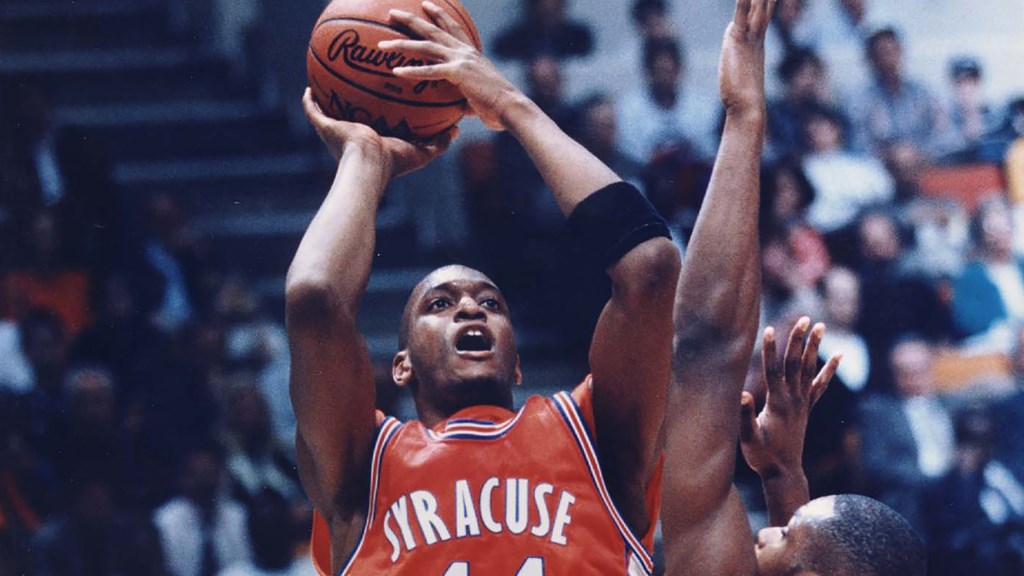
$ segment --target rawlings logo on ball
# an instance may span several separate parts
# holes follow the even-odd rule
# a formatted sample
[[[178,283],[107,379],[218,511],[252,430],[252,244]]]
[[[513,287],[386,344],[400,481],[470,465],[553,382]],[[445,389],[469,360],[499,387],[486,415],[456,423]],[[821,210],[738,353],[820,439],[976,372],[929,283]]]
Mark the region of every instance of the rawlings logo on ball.
[[[421,59],[407,58],[402,52],[392,51],[386,51],[367,46],[361,43],[358,31],[351,29],[346,29],[337,34],[330,44],[327,53],[327,58],[334,63],[340,56],[348,66],[363,72],[380,75],[390,75],[390,70],[404,66],[423,66],[427,62]],[[382,72],[378,70],[385,70],[389,72]]]

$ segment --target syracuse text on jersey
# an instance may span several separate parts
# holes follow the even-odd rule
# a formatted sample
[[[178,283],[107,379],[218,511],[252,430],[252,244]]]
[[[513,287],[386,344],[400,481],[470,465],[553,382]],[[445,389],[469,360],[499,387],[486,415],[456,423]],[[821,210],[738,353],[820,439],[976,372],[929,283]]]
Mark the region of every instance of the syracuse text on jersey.
[[[475,491],[467,480],[457,480],[454,484],[454,501],[440,502],[434,494],[426,490],[418,490],[401,496],[389,506],[383,522],[384,535],[392,548],[391,561],[396,563],[403,553],[415,549],[419,540],[430,546],[443,542],[481,535],[483,529],[496,534],[504,532],[528,538],[546,539],[555,544],[567,546],[567,529],[572,524],[571,509],[576,499],[574,495],[543,481],[532,485],[525,479],[510,478],[503,480],[491,476]],[[495,501],[504,508],[503,513],[495,514]],[[531,516],[537,518],[532,525],[528,525]],[[421,535],[418,540],[414,535],[414,531]]]

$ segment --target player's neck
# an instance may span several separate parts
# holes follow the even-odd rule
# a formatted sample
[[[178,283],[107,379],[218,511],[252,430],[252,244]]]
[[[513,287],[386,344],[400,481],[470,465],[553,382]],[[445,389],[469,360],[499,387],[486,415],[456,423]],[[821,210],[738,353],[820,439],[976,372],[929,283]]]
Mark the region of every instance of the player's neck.
[[[448,401],[437,401],[440,399],[426,399],[421,396],[414,398],[418,417],[421,422],[429,428],[433,428],[465,409],[477,407],[496,407],[510,412],[514,411],[514,405],[511,390],[503,391],[496,391],[462,395],[457,399],[448,399]]]

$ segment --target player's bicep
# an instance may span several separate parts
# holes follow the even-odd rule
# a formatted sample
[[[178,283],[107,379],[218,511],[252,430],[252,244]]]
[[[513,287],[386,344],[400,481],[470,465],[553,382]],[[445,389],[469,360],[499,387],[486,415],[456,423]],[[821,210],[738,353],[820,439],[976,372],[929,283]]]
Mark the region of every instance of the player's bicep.
[[[292,358],[290,380],[291,398],[297,422],[298,447],[304,455],[300,462],[305,485],[323,513],[328,514],[364,504],[375,428],[375,396],[371,361],[364,341],[352,324],[341,321],[312,326],[300,324],[295,317],[289,317],[289,334]]]
[[[612,449],[603,439],[612,435],[617,449],[628,455],[646,458],[645,467],[650,465],[665,406],[665,397],[671,368],[672,304],[679,267],[678,251],[669,239],[659,237],[643,243],[624,256],[610,271],[613,282],[613,294],[599,318],[590,349],[590,365],[593,376],[595,419],[602,452]]]
[[[670,502],[671,493],[666,489],[662,517],[664,550],[666,565],[665,576],[684,576],[702,574],[729,576],[754,576],[757,572],[753,546],[754,541],[746,514],[738,493],[733,489],[714,505],[691,514],[680,514],[680,507],[691,505],[684,502]]]

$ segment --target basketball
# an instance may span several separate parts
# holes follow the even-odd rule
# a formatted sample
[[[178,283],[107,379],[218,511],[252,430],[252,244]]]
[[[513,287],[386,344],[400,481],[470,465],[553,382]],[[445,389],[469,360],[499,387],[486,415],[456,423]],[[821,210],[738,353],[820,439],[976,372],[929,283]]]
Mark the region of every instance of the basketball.
[[[314,99],[326,114],[337,119],[367,124],[383,135],[411,140],[428,138],[444,131],[462,118],[464,99],[456,87],[446,81],[428,81],[399,78],[390,73],[393,68],[426,63],[420,55],[378,49],[378,43],[387,40],[419,37],[390,21],[389,10],[393,8],[410,12],[430,21],[430,17],[423,11],[420,0],[335,0],[327,6],[314,27],[307,55],[307,72]],[[478,31],[468,13],[458,0],[435,0],[437,4],[455,18],[468,32],[477,48],[481,48]]]

